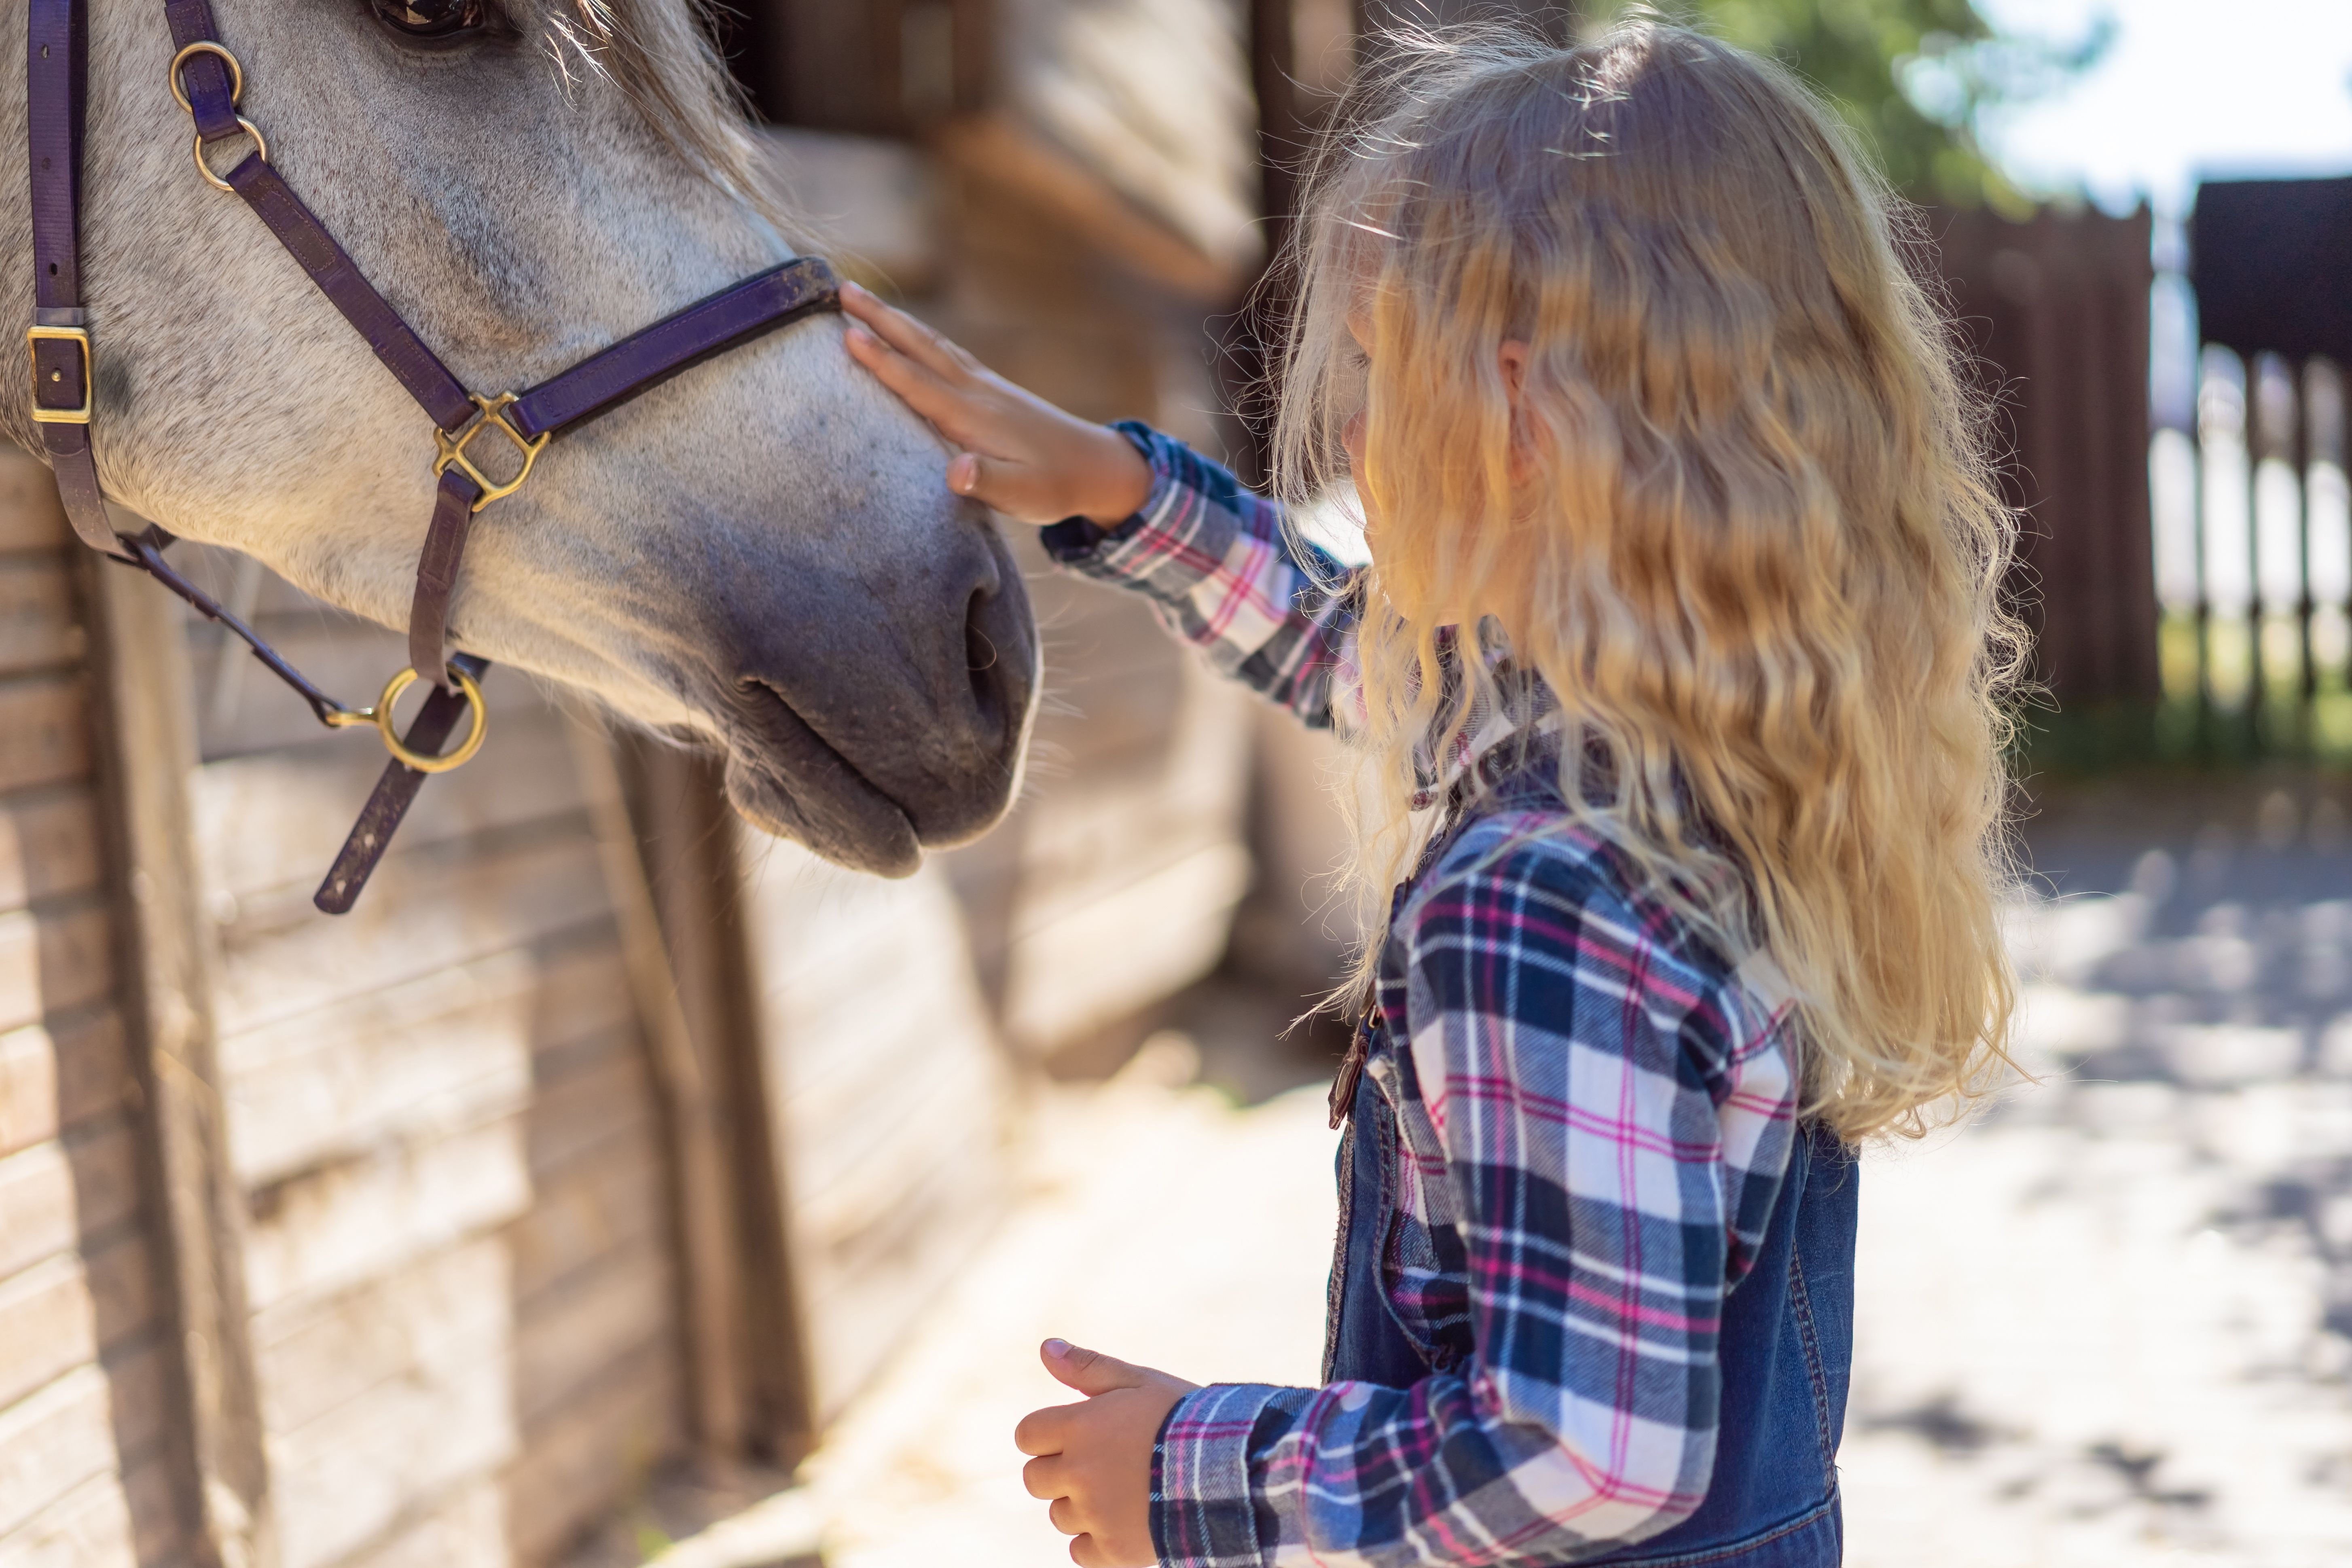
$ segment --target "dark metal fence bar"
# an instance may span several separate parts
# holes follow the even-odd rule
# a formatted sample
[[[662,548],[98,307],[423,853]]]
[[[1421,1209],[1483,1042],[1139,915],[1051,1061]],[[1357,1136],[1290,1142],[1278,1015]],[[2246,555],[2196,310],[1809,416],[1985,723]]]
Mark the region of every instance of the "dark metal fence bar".
[[[2273,353],[2244,358],[2229,348],[2208,343],[2200,355],[2195,437],[2165,428],[2155,433],[2150,451],[2166,696],[2162,731],[2170,751],[2230,755],[2352,756],[2352,510],[2347,499],[2344,375],[2332,360],[2314,355],[2298,363]]]

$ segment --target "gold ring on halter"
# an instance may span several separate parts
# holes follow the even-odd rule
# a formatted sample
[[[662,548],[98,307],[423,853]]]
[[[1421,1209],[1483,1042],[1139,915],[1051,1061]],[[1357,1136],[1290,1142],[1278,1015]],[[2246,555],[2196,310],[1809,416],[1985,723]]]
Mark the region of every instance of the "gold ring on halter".
[[[194,139],[194,157],[198,171],[207,183],[221,192],[234,194],[234,188],[228,182],[215,174],[204,160],[205,140],[202,132],[198,131]],[[262,163],[268,163],[269,156],[266,141],[257,126],[241,115],[236,118],[239,128],[255,142]]]
[[[233,109],[241,101],[243,84],[242,68],[236,58],[226,47],[213,40],[197,40],[176,52],[168,68],[167,79],[173,95],[184,111],[194,114],[192,101],[182,87],[182,70],[186,62],[198,55],[211,55],[222,60],[230,70],[232,89],[231,101]]]
[[[453,667],[450,671],[471,712],[471,730],[462,745],[446,755],[435,756],[415,752],[403,742],[394,728],[394,704],[406,689],[422,679],[413,668],[404,668],[392,678],[373,709],[337,715],[331,722],[340,727],[373,722],[394,758],[412,770],[429,774],[446,773],[464,765],[479,751],[487,737],[488,716],[486,701],[475,678]]]

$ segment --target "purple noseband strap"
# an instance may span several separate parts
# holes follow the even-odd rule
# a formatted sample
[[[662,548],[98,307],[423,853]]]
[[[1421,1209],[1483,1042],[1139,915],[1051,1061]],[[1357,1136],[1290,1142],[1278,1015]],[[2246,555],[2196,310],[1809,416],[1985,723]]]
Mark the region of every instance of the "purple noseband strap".
[[[821,310],[838,309],[838,283],[827,263],[805,257],[757,275],[636,333],[518,395],[504,412],[504,418],[524,443],[540,441],[581,425],[706,359]],[[444,472],[419,568],[410,625],[411,666],[421,671],[439,668],[448,607],[455,590],[473,511],[480,510],[481,489],[454,466]],[[471,421],[477,408],[468,401],[465,419],[441,428],[452,431]]]
[[[838,283],[823,259],[799,258],[739,283],[628,337],[522,394],[491,400],[471,395],[401,317],[276,170],[236,110],[242,79],[219,37],[208,0],[165,0],[164,12],[179,56],[173,84],[192,115],[204,176],[244,199],[434,422],[440,451],[435,507],[418,566],[409,631],[410,665],[431,689],[314,901],[330,914],[350,910],[471,700],[452,688],[453,671],[477,682],[488,665],[475,655],[445,659],[447,622],[474,515],[522,485],[545,442],[696,364],[814,312],[838,309]],[[27,335],[34,416],[66,510],[79,538],[113,559],[143,569],[243,641],[331,727],[373,721],[328,696],[163,559],[171,536],[155,528],[135,538],[118,537],[107,518],[90,438],[96,399],[93,346],[79,279],[80,166],[87,58],[85,0],[27,0],[28,156],[36,271],[36,319]],[[205,146],[250,132],[257,144],[224,179],[203,163]],[[502,481],[477,467],[471,443],[493,429],[483,461],[505,440],[520,472]],[[438,763],[454,767],[476,742]]]
[[[569,429],[664,382],[692,365],[817,311],[838,310],[838,283],[830,267],[821,259],[803,257],[754,276],[634,334],[520,395],[507,416],[526,439]]]

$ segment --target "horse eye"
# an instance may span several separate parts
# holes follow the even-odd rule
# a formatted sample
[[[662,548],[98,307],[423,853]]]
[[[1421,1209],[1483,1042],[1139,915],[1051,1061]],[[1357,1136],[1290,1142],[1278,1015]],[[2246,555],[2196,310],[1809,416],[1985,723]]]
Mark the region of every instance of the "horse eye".
[[[371,0],[378,21],[405,37],[425,39],[447,39],[482,27],[486,22],[487,0]]]

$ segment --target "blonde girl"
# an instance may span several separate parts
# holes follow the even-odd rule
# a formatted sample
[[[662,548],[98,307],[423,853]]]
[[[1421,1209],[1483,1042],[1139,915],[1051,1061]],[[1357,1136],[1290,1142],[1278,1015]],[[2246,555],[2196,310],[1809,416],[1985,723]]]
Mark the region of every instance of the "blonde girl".
[[[1857,1143],[1969,1090],[1999,1054],[2011,994],[1994,926],[2001,794],[2000,693],[2017,645],[1995,595],[2011,538],[1937,315],[1898,258],[1895,206],[1822,108],[1780,69],[1689,31],[1643,22],[1570,50],[1489,37],[1423,39],[1340,113],[1294,245],[1298,308],[1281,387],[1280,472],[1294,501],[1354,485],[1372,564],[1350,574],[1285,531],[1281,510],[1143,426],[1087,426],[1027,395],[870,296],[853,299],[852,352],[951,441],[950,488],[1034,523],[1066,566],[1143,593],[1222,668],[1314,723],[1340,722],[1365,773],[1355,873],[1389,910],[1348,994],[1363,1019],[1332,1100],[1346,1134],[1324,1386],[1200,1386],[1049,1340],[1047,1368],[1088,1398],[1024,1420],[1026,1479],[1084,1564],[1627,1563],[1811,1568],[1841,1558],[1836,1455],[1849,1366]]]

